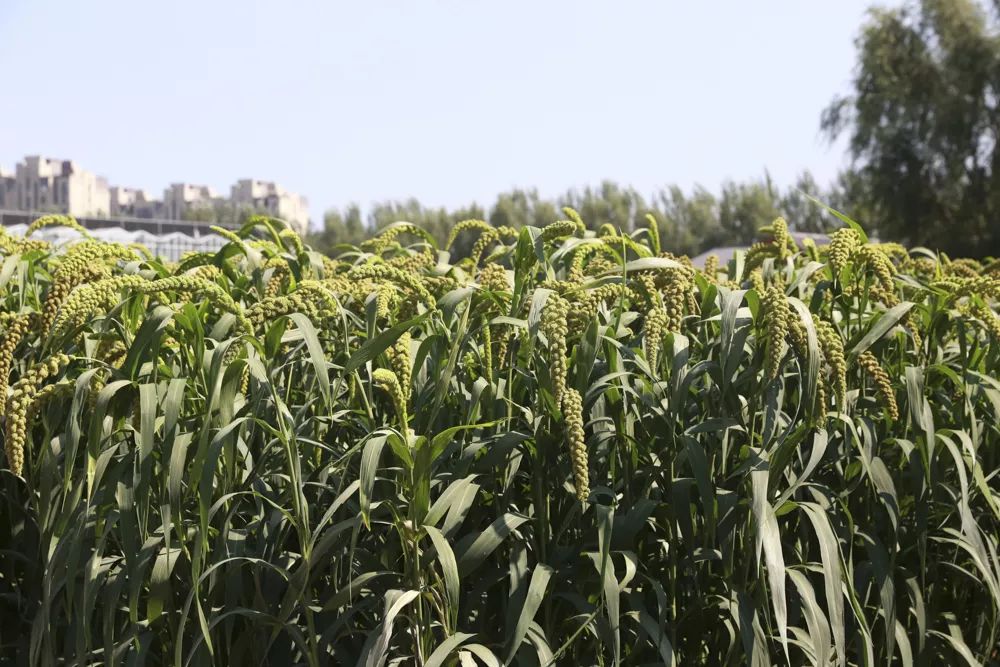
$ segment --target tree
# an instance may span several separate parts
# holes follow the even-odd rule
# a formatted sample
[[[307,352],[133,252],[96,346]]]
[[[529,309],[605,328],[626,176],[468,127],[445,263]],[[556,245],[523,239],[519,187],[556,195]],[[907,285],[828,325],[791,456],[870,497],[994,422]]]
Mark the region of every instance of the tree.
[[[572,189],[560,199],[560,206],[570,206],[579,212],[585,224],[591,229],[596,229],[605,224],[610,224],[616,228],[629,232],[638,224],[642,224],[641,219],[648,210],[641,195],[632,188],[622,188],[616,182],[605,180],[598,189],[586,187],[581,194]]]
[[[722,244],[725,240],[718,219],[718,203],[714,195],[702,187],[696,187],[691,195],[686,195],[679,186],[673,185],[655,194],[652,213],[659,223],[662,248],[676,254],[696,255],[704,249]]]
[[[489,221],[494,227],[507,226],[518,228],[527,225],[531,225],[541,227],[563,216],[553,202],[541,200],[536,189],[525,190],[515,189],[499,195],[489,214]]]
[[[324,227],[322,231],[310,239],[310,243],[322,251],[329,252],[336,244],[350,244],[357,245],[370,234],[363,221],[360,207],[356,204],[352,204],[342,211],[334,209],[327,211],[324,216]]]
[[[812,196],[829,205],[833,205],[831,199],[831,194],[823,191],[810,172],[804,171],[798,178],[794,186],[781,198],[780,209],[792,229],[804,232],[824,232],[841,225],[828,220],[822,208],[807,197]]]
[[[770,223],[782,214],[779,208],[779,195],[776,191],[768,175],[764,181],[737,184],[732,182],[724,184],[718,206],[718,218],[725,242],[733,244],[748,245],[757,237],[759,228]]]
[[[970,256],[1000,253],[1000,146],[1000,41],[996,1],[987,9],[972,0],[923,0],[892,9],[873,9],[857,40],[858,64],[851,95],[835,98],[822,115],[821,128],[832,139],[848,132],[855,173],[842,179],[850,186],[849,202],[881,236]]]
[[[695,255],[716,246],[749,244],[757,238],[759,228],[783,214],[794,228],[805,231],[825,230],[837,225],[824,219],[822,210],[804,196],[803,192],[829,199],[832,193],[822,194],[810,174],[804,173],[793,188],[781,193],[767,177],[759,181],[725,184],[719,198],[699,185],[688,194],[678,186],[668,186],[657,191],[647,200],[632,187],[624,187],[612,181],[604,181],[600,186],[568,191],[554,200],[542,199],[535,189],[514,189],[500,194],[488,210],[474,203],[454,210],[425,207],[416,199],[382,201],[373,205],[365,217],[357,205],[326,212],[323,231],[312,237],[312,243],[321,250],[329,250],[339,243],[358,243],[388,224],[403,220],[416,224],[429,232],[443,245],[457,222],[469,219],[484,219],[495,227],[507,226],[518,228],[528,225],[542,227],[565,217],[559,207],[570,206],[576,209],[591,230],[606,224],[631,232],[646,226],[646,213],[652,213],[659,223],[662,248],[677,254]],[[467,254],[478,238],[479,232],[468,231],[457,238],[452,251],[457,257]]]

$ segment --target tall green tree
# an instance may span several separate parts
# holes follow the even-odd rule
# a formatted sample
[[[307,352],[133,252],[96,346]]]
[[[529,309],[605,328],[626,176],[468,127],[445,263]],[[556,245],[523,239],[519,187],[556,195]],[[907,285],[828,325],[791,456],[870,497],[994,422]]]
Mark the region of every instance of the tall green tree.
[[[507,226],[518,228],[527,225],[531,225],[540,227],[562,217],[554,202],[542,200],[539,195],[537,189],[514,189],[499,195],[489,215],[489,221],[494,227]]]
[[[835,98],[822,115],[821,126],[831,139],[848,133],[855,174],[843,179],[850,188],[847,198],[856,216],[863,215],[882,237],[939,248],[956,255],[1000,254],[1000,145],[997,140],[1000,132],[1000,2],[986,7],[972,0],[920,0],[893,9],[872,9],[857,41],[858,64],[851,95]]]
[[[758,229],[762,226],[770,223],[781,214],[780,203],[780,196],[768,175],[764,180],[738,184],[731,182],[724,184],[718,206],[718,217],[725,241],[748,246],[757,237]]]
[[[831,222],[823,209],[810,199],[809,195],[831,205],[831,194],[821,187],[815,180],[810,172],[806,171],[799,176],[794,185],[781,197],[780,208],[783,215],[796,231],[811,232],[825,232],[840,225]]]

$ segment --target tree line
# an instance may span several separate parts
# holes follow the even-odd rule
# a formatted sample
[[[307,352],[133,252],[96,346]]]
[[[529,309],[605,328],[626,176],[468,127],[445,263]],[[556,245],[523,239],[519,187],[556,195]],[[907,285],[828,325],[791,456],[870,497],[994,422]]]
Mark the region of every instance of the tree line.
[[[807,199],[805,193],[819,193],[819,188],[810,173],[803,173],[793,187],[781,189],[766,175],[761,179],[744,183],[726,183],[717,195],[700,186],[687,191],[677,186],[669,186],[649,195],[609,180],[597,186],[570,190],[560,196],[550,199],[541,197],[536,189],[514,189],[501,193],[489,207],[473,204],[452,210],[425,206],[415,199],[378,202],[364,215],[357,203],[325,213],[323,230],[312,237],[312,243],[322,250],[332,250],[338,243],[356,244],[390,223],[405,220],[420,225],[443,243],[456,223],[466,219],[483,219],[495,226],[542,226],[565,217],[561,209],[567,205],[577,210],[588,227],[596,229],[605,223],[627,231],[646,225],[646,214],[652,214],[658,222],[663,246],[678,254],[695,255],[709,248],[722,245],[746,245],[754,240],[758,228],[779,216],[796,221],[796,230],[820,231],[830,226],[821,209]],[[475,239],[458,239],[459,252]]]
[[[778,188],[768,177],[743,183],[725,183],[717,194],[699,186],[689,191],[670,185],[648,196],[612,181],[545,200],[534,189],[516,189],[500,194],[489,208],[474,204],[454,210],[427,207],[414,199],[376,203],[364,216],[357,204],[329,211],[313,243],[327,250],[339,243],[356,243],[390,222],[404,219],[424,226],[441,241],[461,219],[482,218],[496,225],[544,225],[561,217],[560,207],[572,205],[592,228],[608,223],[628,231],[645,222],[647,212],[658,218],[664,245],[675,253],[695,254],[716,246],[752,243],[757,229],[783,214],[795,230],[824,231],[840,226],[805,196],[810,194],[853,217],[882,240],[930,247],[950,254],[975,257],[1000,256],[1000,0],[981,3],[974,0],[910,0],[896,6],[871,8],[856,38],[857,63],[849,94],[835,96],[820,118],[820,129],[831,140],[846,135],[850,162],[833,184],[822,187],[806,172],[789,188]]]

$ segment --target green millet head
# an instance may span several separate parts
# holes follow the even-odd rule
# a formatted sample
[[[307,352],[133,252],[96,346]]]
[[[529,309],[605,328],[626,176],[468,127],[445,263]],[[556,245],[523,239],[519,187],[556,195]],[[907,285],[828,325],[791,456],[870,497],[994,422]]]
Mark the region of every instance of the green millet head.
[[[1000,275],[994,274],[989,274],[970,278],[960,278],[956,277],[932,283],[932,287],[952,287],[953,291],[952,297],[959,298],[975,295],[985,299],[1000,298]]]
[[[139,275],[121,275],[99,280],[76,287],[62,303],[52,324],[49,336],[56,337],[82,324],[96,312],[106,312],[121,302],[121,291],[131,288],[136,288],[148,282]]]
[[[24,237],[29,237],[35,232],[44,227],[59,226],[74,230],[86,238],[92,238],[90,232],[80,225],[74,217],[68,215],[54,214],[40,217],[33,221],[24,232]]]
[[[387,351],[391,368],[400,382],[404,403],[408,404],[411,393],[412,375],[412,362],[411,349],[412,337],[409,332],[404,332]]]
[[[9,323],[0,342],[0,415],[5,414],[6,404],[6,398],[11,367],[15,350],[25,335],[39,319],[36,313],[25,313],[14,317]]]
[[[879,282],[881,289],[887,292],[894,292],[895,288],[894,278],[895,268],[891,261],[886,254],[874,246],[870,245],[864,245],[857,248],[852,258],[856,265],[864,266],[874,274]]]
[[[263,295],[265,299],[280,294],[284,285],[288,280],[291,274],[288,264],[282,257],[277,256],[269,259],[264,266],[265,272],[270,269],[267,279]]]
[[[6,418],[5,451],[10,470],[16,475],[22,476],[27,438],[29,410],[44,381],[49,377],[56,375],[70,362],[69,355],[59,353],[37,364],[27,371],[24,375],[14,386],[11,394],[6,401]]]
[[[847,265],[854,252],[860,247],[861,241],[857,232],[851,228],[845,227],[837,230],[830,236],[829,253],[829,262],[835,276],[839,276],[841,272]]]
[[[406,273],[419,274],[435,264],[436,258],[428,245],[423,251],[419,252],[404,251],[404,253],[390,258],[386,261],[389,265]]]
[[[209,228],[212,232],[232,243],[239,245],[243,245],[244,241],[239,235],[232,231],[217,225],[211,225]]]
[[[578,282],[582,281],[584,275],[597,275],[620,266],[620,258],[613,247],[601,242],[590,242],[580,244],[574,249],[570,273],[570,279]]]
[[[565,205],[562,209],[565,216],[575,225],[576,231],[582,234],[586,229],[586,226],[578,212],[573,208]],[[564,222],[563,220],[558,222]]]
[[[774,239],[775,253],[777,258],[781,260],[786,258],[797,250],[795,242],[789,233],[787,223],[783,218],[779,217],[772,223],[771,227]]]
[[[340,309],[332,294],[325,284],[318,281],[306,280],[299,283],[295,291],[287,295],[266,298],[252,305],[245,313],[255,332],[276,319],[298,312],[304,314],[318,324],[334,317],[339,313]]]
[[[814,315],[814,324],[816,329],[818,342],[822,352],[824,360],[829,367],[834,394],[834,398],[838,407],[843,407],[846,401],[847,383],[847,366],[843,340],[837,330],[830,322],[820,319]]]
[[[763,264],[765,259],[775,256],[777,247],[774,243],[768,242],[756,242],[750,246],[746,253],[744,261],[744,276],[751,275],[755,271],[759,271],[759,267]]]
[[[808,356],[808,335],[805,327],[797,313],[789,308],[788,331],[788,338],[795,353],[801,360],[806,360]]]
[[[821,423],[825,420],[826,412],[828,405],[828,383],[825,376],[821,376],[816,387],[816,394],[815,419],[816,423]]]
[[[487,264],[479,271],[478,280],[481,286],[488,290],[496,292],[506,292],[510,290],[510,286],[508,282],[506,269],[500,264],[493,263]]]
[[[778,376],[786,348],[785,339],[788,333],[789,322],[791,315],[786,297],[783,290],[773,285],[766,288],[761,298],[761,307],[763,318],[765,353],[765,366],[764,370],[765,380],[769,382]]]
[[[401,221],[388,226],[382,230],[373,238],[362,242],[361,248],[379,256],[394,245],[396,239],[403,234],[418,236],[429,242],[431,238],[427,232],[415,224]],[[450,246],[458,232],[453,231],[448,244]],[[479,223],[484,221],[467,221],[460,223]],[[468,228],[467,224],[463,229]]]
[[[588,453],[585,439],[582,397],[576,389],[568,388],[564,392],[562,404],[570,462],[572,467],[575,493],[577,498],[580,502],[586,502],[590,494],[589,481],[589,468]]]
[[[899,421],[899,411],[891,380],[889,376],[879,363],[877,359],[871,352],[866,350],[858,356],[859,365],[872,380],[891,421]]]
[[[419,277],[383,263],[369,263],[351,269],[347,275],[348,280],[355,281],[362,279],[369,278],[392,287],[401,287],[416,296],[430,310],[436,309],[437,305],[436,300],[424,285]]]
[[[567,318],[569,310],[569,303],[562,297],[552,293],[548,298],[541,313],[540,328],[548,343],[550,371],[552,379],[554,397],[558,405],[561,401],[566,384],[567,370],[567,344],[568,329]]]
[[[602,256],[598,256],[593,258],[586,264],[585,271],[586,276],[598,276],[609,272],[620,267],[619,263]]]
[[[111,277],[109,269],[103,264],[98,263],[84,267],[74,273],[70,274],[57,271],[46,293],[45,300],[42,306],[39,325],[40,337],[44,338],[50,330],[60,307],[65,299],[75,287],[98,280]]]
[[[992,335],[995,342],[1000,344],[1000,317],[988,307],[979,302],[971,304],[969,311],[971,315],[981,321],[985,329]]]
[[[668,278],[662,294],[663,305],[668,316],[667,329],[672,332],[680,332],[681,330],[686,307],[690,306],[689,299],[691,295],[692,284],[683,271],[672,271],[667,274]]]
[[[75,387],[75,383],[71,381],[65,381],[48,385],[39,390],[29,405],[26,412],[26,423],[31,424],[36,416],[44,407],[46,403],[52,400],[72,396]]]
[[[289,227],[286,227],[278,233],[279,239],[284,243],[286,247],[296,255],[301,255],[306,251],[302,240],[298,233]]]
[[[651,370],[656,373],[660,350],[669,327],[670,316],[664,308],[653,308],[647,312],[644,325],[643,342],[646,358]]]
[[[379,320],[388,318],[391,310],[396,301],[396,290],[390,284],[382,284],[377,288],[376,295],[376,316]]]
[[[944,264],[943,271],[946,275],[954,275],[969,278],[973,278],[979,276],[983,271],[983,267],[981,263],[974,259],[966,258],[951,260]]]
[[[719,264],[719,257],[715,254],[711,254],[706,258],[704,267],[703,274],[709,282],[714,283],[718,282]]]
[[[569,236],[573,236],[580,231],[581,223],[570,220],[568,221],[557,221],[549,224],[542,228],[540,238],[546,242]]]
[[[445,246],[446,249],[451,248],[460,233],[467,230],[477,230],[483,233],[495,231],[493,227],[484,220],[474,219],[459,221],[451,230]]]
[[[481,235],[473,246],[470,252],[469,258],[473,267],[477,266],[485,250],[493,243],[499,240],[499,233],[494,229],[490,228]]]
[[[401,422],[406,423],[406,399],[398,378],[394,372],[388,369],[380,368],[372,372],[372,379],[373,385],[386,393],[391,398]]]

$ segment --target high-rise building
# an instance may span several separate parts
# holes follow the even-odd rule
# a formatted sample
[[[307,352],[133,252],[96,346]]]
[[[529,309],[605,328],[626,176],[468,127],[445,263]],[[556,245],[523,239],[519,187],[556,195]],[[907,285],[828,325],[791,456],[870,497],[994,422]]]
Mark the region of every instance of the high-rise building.
[[[300,233],[305,233],[309,223],[308,203],[305,197],[289,192],[276,183],[251,179],[240,179],[231,189],[230,201],[238,209],[251,209],[255,211],[265,211],[275,217],[285,220]]]
[[[0,209],[16,209],[15,190],[16,181],[14,173],[0,167]]]
[[[187,213],[200,209],[211,209],[218,203],[224,202],[211,187],[200,185],[195,185],[187,183],[172,183],[164,192],[163,207],[167,218],[177,220],[185,219]]]
[[[115,217],[129,217],[149,219],[161,218],[165,217],[163,202],[149,197],[146,191],[141,189],[112,186],[110,190],[110,216]]]
[[[4,207],[33,211],[62,213],[78,216],[95,216],[108,215],[110,211],[110,195],[107,181],[81,168],[72,161],[31,156],[27,156],[23,162],[17,164],[13,179],[13,192],[8,188],[4,196]]]
[[[105,180],[81,168],[72,161],[28,156],[11,172],[0,169],[0,209],[39,213],[63,213],[79,217],[100,217],[172,220],[198,220],[229,225],[237,224],[246,213],[264,213],[284,220],[301,233],[307,232],[309,219],[308,204],[305,197],[288,191],[276,183],[251,179],[242,179],[232,186],[230,198],[222,197],[209,186],[180,182],[172,184],[164,190],[162,200],[151,198],[146,190],[118,186],[110,187]]]

